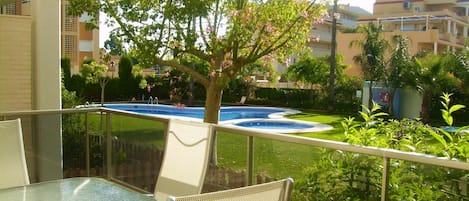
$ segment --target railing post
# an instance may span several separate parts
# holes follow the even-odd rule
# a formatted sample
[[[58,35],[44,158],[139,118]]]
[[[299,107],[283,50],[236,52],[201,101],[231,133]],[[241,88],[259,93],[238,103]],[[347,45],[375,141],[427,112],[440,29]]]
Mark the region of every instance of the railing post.
[[[382,186],[381,197],[381,201],[386,201],[389,199],[387,198],[388,194],[389,174],[390,158],[386,157],[383,157],[383,164],[382,181]]]
[[[85,155],[86,159],[86,174],[89,178],[90,174],[90,144],[89,133],[88,128],[89,130],[88,123],[88,113],[85,113],[85,141],[86,151]]]
[[[247,186],[249,186],[253,184],[253,136],[248,136],[247,141],[247,177]]]
[[[110,179],[112,178],[112,145],[111,126],[111,113],[107,112],[106,113],[106,168],[107,178]]]

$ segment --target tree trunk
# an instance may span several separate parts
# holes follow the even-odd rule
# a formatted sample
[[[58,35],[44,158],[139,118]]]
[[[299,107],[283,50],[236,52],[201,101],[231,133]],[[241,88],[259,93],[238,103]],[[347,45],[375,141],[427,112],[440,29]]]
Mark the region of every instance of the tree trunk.
[[[217,87],[216,79],[212,79],[209,86],[206,90],[206,100],[205,105],[204,122],[209,123],[218,124],[220,111],[222,94],[223,90],[221,88]],[[217,165],[217,135],[215,134],[212,139],[212,146],[211,150],[210,163],[214,165]]]
[[[396,92],[396,88],[391,88],[390,91],[390,95],[389,100],[390,100],[388,109],[388,113],[390,117],[394,117],[394,103],[393,105],[394,101],[394,97]]]
[[[368,109],[371,109],[372,108],[373,96],[373,91],[372,93],[373,89],[372,91],[373,87],[373,81],[371,80],[368,82],[370,83],[369,88],[369,94],[368,105]]]
[[[333,111],[334,107],[335,99],[335,79],[336,59],[336,49],[337,43],[336,39],[337,31],[337,19],[335,15],[335,12],[336,14],[338,8],[337,7],[338,0],[334,0],[333,8],[332,21],[332,28],[331,43],[331,47],[330,68],[330,73],[329,82],[328,95],[329,103],[327,108],[329,112]]]
[[[101,106],[104,106],[104,94],[105,88],[103,85],[101,88]]]
[[[217,87],[216,80],[215,78],[214,80],[210,81],[210,85],[209,86],[206,90],[206,100],[205,105],[204,122],[209,123],[218,124],[221,103],[222,93],[223,92],[221,88]]]
[[[430,118],[429,109],[431,101],[431,94],[427,92],[423,92],[423,98],[421,108],[421,114],[422,122],[427,123],[429,123],[428,122]]]
[[[105,93],[104,95],[105,89],[105,87],[108,81],[109,80],[103,79],[99,81],[99,84],[101,88],[101,106],[104,106],[104,99]]]

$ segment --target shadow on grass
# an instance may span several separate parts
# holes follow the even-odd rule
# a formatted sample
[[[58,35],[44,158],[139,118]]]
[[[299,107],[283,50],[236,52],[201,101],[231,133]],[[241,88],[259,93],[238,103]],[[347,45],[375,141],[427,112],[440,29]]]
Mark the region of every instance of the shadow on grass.
[[[344,130],[342,127],[341,122],[350,115],[346,114],[327,114],[324,112],[300,112],[302,113],[287,116],[287,118],[295,119],[300,120],[325,124],[327,124],[333,127],[333,129],[325,131],[317,132],[313,132],[297,134],[296,135],[307,137],[317,138],[329,140],[342,141],[344,140]]]
[[[141,130],[125,131],[114,131],[112,135],[116,137],[120,140],[128,142],[134,144],[153,145],[159,148],[164,148],[164,134],[163,130],[145,129],[139,129]]]

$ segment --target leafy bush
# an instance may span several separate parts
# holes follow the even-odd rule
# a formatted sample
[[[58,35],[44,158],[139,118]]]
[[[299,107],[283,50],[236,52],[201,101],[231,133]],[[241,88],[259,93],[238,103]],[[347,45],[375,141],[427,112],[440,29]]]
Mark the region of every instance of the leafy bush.
[[[84,168],[86,163],[85,162],[85,147],[86,149],[85,140],[86,132],[83,126],[84,122],[83,115],[79,114],[67,114],[62,116],[62,121],[63,155],[63,164],[64,170],[72,169],[77,168]],[[80,104],[81,100],[77,97],[75,92],[71,92],[66,89],[64,84],[62,84],[62,108],[71,108],[79,104]],[[101,147],[95,143],[92,142],[90,149],[92,154],[91,157],[91,167],[101,166],[102,160]]]
[[[380,106],[375,103],[371,109],[365,108],[365,112],[359,112],[364,121],[357,121],[353,118],[347,118],[342,123],[347,142],[354,145],[380,147],[431,154],[466,161],[469,157],[469,137],[463,132],[469,127],[462,127],[453,132],[445,131],[444,129],[432,127],[417,120],[406,119],[400,120],[386,119],[388,113],[380,112]],[[299,200],[380,200],[381,180],[384,160],[380,157],[375,157],[340,151],[323,149],[323,153],[318,161],[305,171],[307,176],[296,182],[293,197]],[[389,161],[390,165],[389,200],[454,200],[467,199],[464,193],[460,193],[459,184],[454,179],[468,181],[464,171],[402,161],[393,159]],[[453,113],[463,108],[463,105],[450,105],[450,94],[443,94],[441,103],[443,107],[441,111],[443,119],[449,127],[454,124]]]

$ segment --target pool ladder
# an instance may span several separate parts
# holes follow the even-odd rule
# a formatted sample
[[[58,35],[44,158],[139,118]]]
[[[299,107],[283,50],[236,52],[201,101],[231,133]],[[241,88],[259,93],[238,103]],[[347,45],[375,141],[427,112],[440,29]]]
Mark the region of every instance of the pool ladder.
[[[148,104],[158,104],[158,98],[157,97],[153,98],[154,97],[150,96],[148,102]]]

